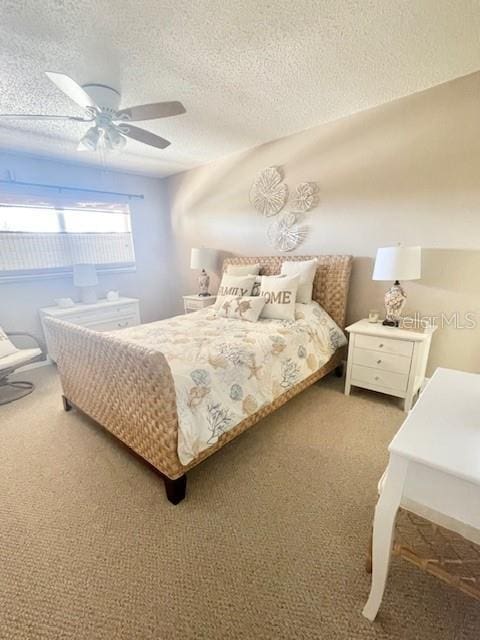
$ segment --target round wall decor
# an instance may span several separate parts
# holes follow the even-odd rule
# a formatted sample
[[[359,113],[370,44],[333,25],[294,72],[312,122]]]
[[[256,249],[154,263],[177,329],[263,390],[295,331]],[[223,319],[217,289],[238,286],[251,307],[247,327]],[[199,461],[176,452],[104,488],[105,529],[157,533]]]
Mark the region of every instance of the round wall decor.
[[[288,197],[288,186],[283,182],[283,178],[279,171],[276,167],[268,167],[259,174],[252,185],[250,192],[250,201],[254,208],[263,215],[269,217],[278,214],[284,207]]]
[[[299,226],[296,215],[292,212],[283,214],[272,222],[267,229],[267,237],[271,245],[279,251],[286,252],[291,251],[298,247],[307,235],[307,229]]]
[[[315,202],[315,187],[311,183],[305,182],[298,185],[292,199],[292,210],[298,212],[307,212],[314,206]]]

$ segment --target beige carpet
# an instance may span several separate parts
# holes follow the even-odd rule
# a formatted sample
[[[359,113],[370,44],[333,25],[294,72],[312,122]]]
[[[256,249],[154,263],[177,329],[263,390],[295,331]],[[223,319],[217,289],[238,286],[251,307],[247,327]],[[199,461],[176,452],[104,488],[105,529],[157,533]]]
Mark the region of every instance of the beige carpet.
[[[266,639],[380,639],[463,640],[480,638],[480,605],[402,561],[394,559],[384,602],[377,622],[371,624],[360,615],[369,590],[369,578],[364,571],[364,558],[378,479],[387,461],[386,446],[404,418],[395,401],[362,391],[344,398],[341,383],[333,377],[312,387],[190,473],[187,499],[176,508],[167,502],[161,481],[150,470],[86,418],[74,412],[62,412],[59,386],[54,370],[50,367],[28,373],[39,385],[32,396],[0,409],[0,638],[9,640],[62,638],[75,640]]]

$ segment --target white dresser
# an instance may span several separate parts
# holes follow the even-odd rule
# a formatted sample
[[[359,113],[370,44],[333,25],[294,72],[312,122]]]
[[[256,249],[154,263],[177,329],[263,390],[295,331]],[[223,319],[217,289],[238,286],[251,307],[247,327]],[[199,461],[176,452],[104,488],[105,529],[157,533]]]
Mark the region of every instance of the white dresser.
[[[48,355],[54,362],[56,361],[55,346],[43,326],[44,317],[51,317],[59,319],[97,331],[111,331],[140,324],[139,300],[134,298],[127,298],[121,297],[114,301],[102,299],[93,304],[84,304],[78,303],[68,308],[62,308],[58,306],[47,307],[40,309],[40,314],[47,345]]]
[[[399,397],[404,399],[404,411],[409,412],[415,396],[424,382],[432,335],[437,327],[432,327],[427,330],[412,330],[386,326],[376,323],[370,323],[366,320],[360,320],[345,329],[350,335],[345,391],[346,396],[350,393],[351,385]]]

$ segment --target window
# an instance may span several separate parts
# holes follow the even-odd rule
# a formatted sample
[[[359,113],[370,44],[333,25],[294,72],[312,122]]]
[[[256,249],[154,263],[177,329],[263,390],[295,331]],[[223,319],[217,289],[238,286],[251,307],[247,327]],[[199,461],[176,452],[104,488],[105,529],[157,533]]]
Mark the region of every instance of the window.
[[[128,203],[108,202],[82,202],[59,196],[53,201],[37,196],[23,196],[0,193],[0,281],[52,275],[71,272],[73,265],[81,263],[95,264],[98,270],[133,268],[135,261]]]
[[[30,207],[0,207],[0,232],[61,232],[58,218],[57,211],[53,209],[45,209]]]

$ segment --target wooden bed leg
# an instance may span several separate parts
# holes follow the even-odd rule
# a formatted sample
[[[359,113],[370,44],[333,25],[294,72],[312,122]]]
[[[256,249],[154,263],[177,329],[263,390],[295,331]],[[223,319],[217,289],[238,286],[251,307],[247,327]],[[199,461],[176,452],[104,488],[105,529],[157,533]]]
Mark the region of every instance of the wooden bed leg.
[[[72,405],[69,402],[67,398],[63,395],[62,394],[62,399],[64,411],[68,412],[69,411],[72,409]]]
[[[339,378],[342,378],[344,373],[344,367],[343,363],[342,363],[335,368],[335,376]]]
[[[182,501],[185,497],[186,493],[186,484],[187,478],[185,474],[177,479],[173,480],[167,477],[164,477],[165,488],[168,500],[175,505]]]

